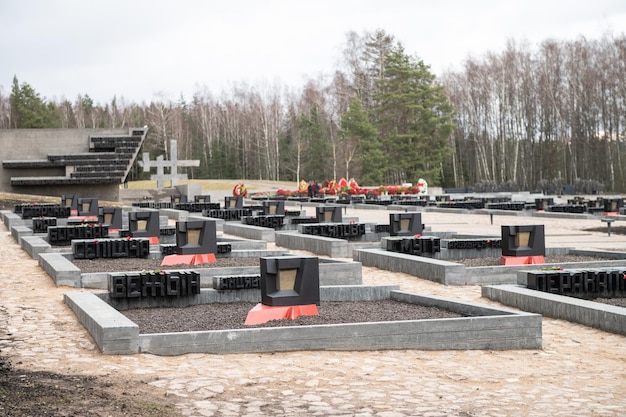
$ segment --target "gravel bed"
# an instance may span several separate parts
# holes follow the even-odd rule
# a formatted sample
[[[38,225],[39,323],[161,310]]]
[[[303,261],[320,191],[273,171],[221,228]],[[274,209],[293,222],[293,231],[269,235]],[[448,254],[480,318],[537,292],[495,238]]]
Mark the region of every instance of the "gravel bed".
[[[608,259],[602,257],[574,255],[566,254],[568,255],[563,255],[545,256],[544,258],[546,263],[551,264],[579,262],[589,262],[602,261]],[[473,258],[450,260],[450,261],[463,264],[467,267],[497,266],[500,264],[500,258],[490,257],[484,258]]]
[[[216,262],[212,263],[191,266],[187,264],[172,265],[162,268],[160,259],[132,258],[113,258],[86,260],[82,259],[71,261],[84,273],[134,271],[172,270],[179,269],[202,268],[241,267],[242,266],[259,266],[259,257],[216,257]],[[549,256],[545,257],[546,263],[586,262],[606,260],[605,258],[589,256],[567,255],[561,255],[559,256]],[[499,265],[500,258],[472,258],[451,260],[455,262],[464,264],[468,267],[495,266]]]
[[[622,297],[623,298],[597,298],[590,301],[592,301],[610,305],[626,308],[626,298]]]
[[[204,304],[181,308],[145,308],[120,311],[124,315],[138,325],[141,334],[194,331],[238,329],[258,327],[275,327],[387,321],[451,318],[464,317],[457,313],[435,307],[423,306],[391,300],[380,300],[378,301],[348,302],[321,302],[318,308],[319,316],[302,316],[294,320],[273,320],[260,325],[248,326],[244,324],[247,314],[257,304],[244,302],[221,304]]]
[[[194,331],[236,329],[256,327],[272,327],[404,320],[436,319],[462,316],[455,313],[437,308],[421,306],[388,300],[364,302],[322,302],[319,308],[320,316],[304,316],[294,320],[281,320],[253,326],[243,325],[247,314],[256,304],[252,303],[209,304],[192,306],[184,308],[151,308],[126,310],[121,312],[138,325],[141,334]],[[184,264],[162,267],[160,259],[126,258],[83,260],[73,260],[74,264],[80,268],[83,273],[94,272],[145,271],[248,266],[259,266],[259,257],[217,257],[214,263],[191,266]],[[586,256],[568,255],[546,257],[546,263],[555,263],[601,261],[605,258]],[[469,267],[492,266],[499,266],[499,258],[473,258],[454,260]],[[611,299],[595,299],[594,301],[617,306],[626,307],[626,298],[615,298]]]
[[[259,266],[260,262],[258,257],[216,257],[216,262],[196,265],[182,264],[166,266],[161,266],[162,259],[132,258],[106,258],[89,260],[85,259],[71,260],[83,273],[135,271],[176,270],[184,269],[205,268],[239,267],[248,266]]]

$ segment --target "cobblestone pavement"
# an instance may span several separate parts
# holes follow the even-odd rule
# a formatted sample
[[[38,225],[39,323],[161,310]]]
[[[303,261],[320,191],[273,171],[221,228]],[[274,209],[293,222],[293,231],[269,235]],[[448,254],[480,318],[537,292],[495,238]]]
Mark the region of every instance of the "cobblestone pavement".
[[[85,290],[56,286],[35,261],[17,246],[4,227],[0,232],[0,270],[4,271],[0,293],[0,315],[7,330],[0,334],[0,348],[18,367],[62,373],[134,379],[162,388],[185,416],[361,416],[365,417],[446,416],[626,416],[626,338],[562,320],[543,318],[543,348],[539,350],[495,351],[417,351],[413,350],[348,352],[327,351],[225,355],[193,354],[171,357],[149,355],[109,356],[100,354],[89,335],[62,300],[63,292]],[[580,222],[546,219],[496,218],[492,226],[489,216],[424,213],[422,222],[436,230],[456,230],[463,233],[499,234],[499,222],[546,224],[546,246],[626,249],[626,237],[584,232]],[[490,304],[494,303],[480,297],[480,288],[476,286],[450,287],[406,275],[366,267],[363,272],[364,284],[395,283],[405,290]],[[383,220],[387,213],[368,210],[352,212],[347,215],[357,215],[363,221]],[[593,220],[589,228],[601,223]]]

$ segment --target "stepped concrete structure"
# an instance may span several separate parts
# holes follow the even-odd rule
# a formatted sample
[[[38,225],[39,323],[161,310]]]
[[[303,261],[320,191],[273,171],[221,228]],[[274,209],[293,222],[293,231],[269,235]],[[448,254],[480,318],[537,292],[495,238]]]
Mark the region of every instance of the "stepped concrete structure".
[[[97,198],[103,200],[118,201],[120,185],[124,183],[146,137],[147,128],[126,128],[122,129],[12,129],[0,130],[0,158],[2,165],[0,172],[0,191],[13,193],[54,196],[75,195],[85,198]]]

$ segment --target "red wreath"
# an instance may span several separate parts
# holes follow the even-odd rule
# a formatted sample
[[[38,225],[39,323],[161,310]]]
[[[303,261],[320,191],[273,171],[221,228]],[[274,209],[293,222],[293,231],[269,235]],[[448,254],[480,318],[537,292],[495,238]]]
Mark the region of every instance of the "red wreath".
[[[239,197],[246,197],[247,195],[247,189],[244,184],[238,184],[234,187],[233,191],[233,195]]]

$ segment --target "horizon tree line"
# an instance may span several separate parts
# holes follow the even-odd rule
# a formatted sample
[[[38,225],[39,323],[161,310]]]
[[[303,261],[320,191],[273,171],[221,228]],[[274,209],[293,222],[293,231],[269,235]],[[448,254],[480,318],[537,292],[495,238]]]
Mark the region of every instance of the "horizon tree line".
[[[87,94],[55,103],[40,97],[34,88],[14,77],[9,96],[0,91],[0,128],[118,128],[149,125],[144,151],[168,157],[170,139],[177,139],[180,158],[201,160],[200,167],[187,169],[191,178],[229,178],[290,181],[353,178],[365,186],[414,182],[423,177],[430,185],[483,191],[556,190],[570,183],[581,193],[626,192],[626,169],[622,163],[626,133],[626,36],[607,34],[595,41],[582,38],[572,41],[547,40],[536,46],[510,40],[502,53],[491,52],[480,58],[467,58],[460,71],[449,71],[437,78],[419,57],[407,54],[400,42],[383,30],[361,33],[347,32],[341,63],[332,74],[309,80],[301,90],[288,90],[279,84],[256,86],[240,84],[216,97],[207,87],[200,88],[188,102],[182,97],[176,101],[162,98],[139,104],[115,97],[105,104],[95,103]],[[130,179],[141,179],[144,174],[137,168]]]

